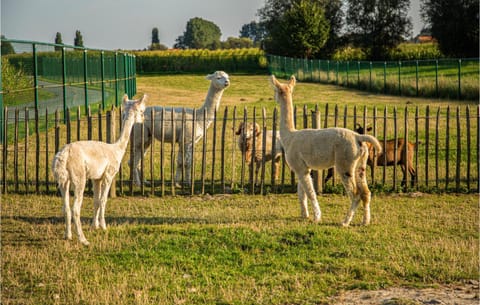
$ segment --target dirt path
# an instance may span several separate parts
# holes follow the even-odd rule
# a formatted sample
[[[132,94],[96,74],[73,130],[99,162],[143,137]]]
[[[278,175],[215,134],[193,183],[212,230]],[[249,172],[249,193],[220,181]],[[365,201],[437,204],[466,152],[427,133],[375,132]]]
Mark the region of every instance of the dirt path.
[[[368,291],[358,290],[346,291],[331,299],[331,304],[344,305],[425,305],[429,304],[450,305],[476,305],[480,304],[479,293],[479,282],[471,280],[462,285],[446,285],[439,288],[427,288],[423,289],[409,288],[402,288],[396,287],[383,290]]]

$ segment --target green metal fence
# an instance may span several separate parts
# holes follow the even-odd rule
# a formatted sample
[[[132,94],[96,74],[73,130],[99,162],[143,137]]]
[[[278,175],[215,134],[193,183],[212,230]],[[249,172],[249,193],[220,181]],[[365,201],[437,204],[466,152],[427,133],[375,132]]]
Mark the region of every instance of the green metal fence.
[[[479,100],[479,86],[480,64],[479,59],[454,59],[374,62],[375,61],[341,61],[301,59],[270,55],[268,59],[270,72],[280,77],[288,77],[294,74],[299,80],[306,81],[329,83],[379,93],[407,96],[445,98],[463,100]]]
[[[38,42],[2,39],[2,46],[1,63],[2,71],[0,81],[0,140],[3,142],[5,124],[8,124],[11,118],[5,117],[5,108],[12,109],[23,109],[28,108],[32,113],[30,117],[60,110],[65,118],[66,108],[80,107],[84,113],[106,109],[110,105],[118,106],[123,94],[127,93],[130,97],[136,94],[136,71],[135,56],[124,52],[116,51],[110,51]]]

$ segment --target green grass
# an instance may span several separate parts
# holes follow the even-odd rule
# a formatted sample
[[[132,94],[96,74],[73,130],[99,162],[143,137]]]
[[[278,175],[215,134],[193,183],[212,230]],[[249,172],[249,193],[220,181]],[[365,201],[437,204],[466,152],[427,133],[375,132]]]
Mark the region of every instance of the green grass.
[[[87,230],[92,208],[92,197],[86,197],[82,214],[85,232],[92,246],[85,248],[80,245],[76,237],[71,241],[62,240],[64,227],[59,197],[4,195],[2,199],[2,304],[329,304],[328,299],[344,290],[358,289],[378,289],[394,286],[422,287],[456,283],[479,277],[478,195],[386,195],[374,196],[372,203],[372,226],[361,227],[361,207],[350,229],[338,226],[348,208],[347,197],[336,195],[319,196],[324,220],[319,224],[300,219],[296,195],[248,196],[234,195],[152,198],[119,197],[109,200],[106,214],[108,226],[107,232]]]

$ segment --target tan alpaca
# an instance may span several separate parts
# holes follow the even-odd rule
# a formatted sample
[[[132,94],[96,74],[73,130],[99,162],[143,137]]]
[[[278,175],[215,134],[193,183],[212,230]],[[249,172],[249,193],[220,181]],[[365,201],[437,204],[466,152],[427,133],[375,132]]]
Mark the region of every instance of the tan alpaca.
[[[86,181],[87,179],[91,179],[93,183],[94,197],[94,213],[92,222],[92,226],[96,229],[100,227],[105,230],[106,226],[104,217],[108,193],[114,177],[118,171],[127,147],[131,130],[134,124],[143,122],[143,115],[145,108],[146,94],[141,100],[135,101],[129,101],[126,94],[123,99],[123,121],[121,134],[118,140],[112,144],[96,141],[80,141],[71,143],[64,146],[55,156],[53,160],[52,169],[63,199],[63,210],[66,224],[65,233],[65,238],[71,240],[72,238],[71,227],[72,216],[70,208],[69,196],[70,184],[74,192],[73,217],[74,225],[81,243],[85,245],[90,245],[83,233],[80,219],[80,215]]]
[[[296,130],[293,119],[293,105],[292,94],[296,82],[293,75],[288,84],[282,84],[272,75],[271,80],[275,93],[275,99],[281,106],[280,136],[285,152],[286,160],[290,168],[294,171],[298,178],[298,194],[302,214],[306,219],[309,215],[307,205],[307,198],[312,202],[315,222],[321,221],[321,211],[315,193],[310,175],[310,169],[321,170],[335,166],[337,171],[341,176],[346,192],[351,200],[351,206],[342,224],[347,227],[350,223],[361,199],[363,202],[364,210],[363,224],[368,225],[370,221],[370,204],[371,194],[368,188],[365,173],[366,164],[368,156],[368,148],[365,142],[373,143],[378,154],[381,150],[380,143],[373,136],[357,134],[353,131],[344,128],[310,129]]]

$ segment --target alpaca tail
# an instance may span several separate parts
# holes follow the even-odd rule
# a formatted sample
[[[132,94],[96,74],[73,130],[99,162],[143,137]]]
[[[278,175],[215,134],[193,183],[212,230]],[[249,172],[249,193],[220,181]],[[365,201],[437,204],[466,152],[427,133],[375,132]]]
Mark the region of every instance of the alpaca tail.
[[[66,184],[69,179],[69,175],[68,171],[66,167],[69,153],[69,149],[70,148],[66,147],[65,148],[58,152],[55,156],[52,162],[52,168],[53,174],[57,182],[59,187],[65,187]]]
[[[382,147],[379,141],[374,137],[370,135],[363,135],[357,134],[356,137],[357,141],[363,142],[367,142],[371,143],[374,147],[377,155],[379,155],[382,151]]]

